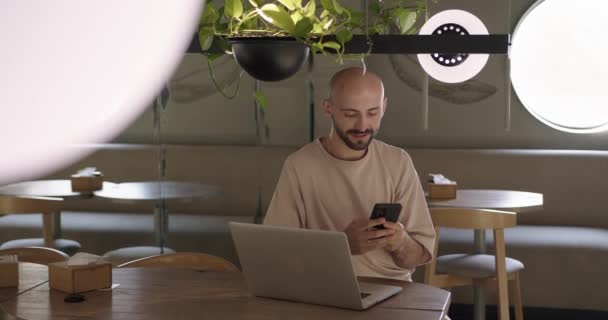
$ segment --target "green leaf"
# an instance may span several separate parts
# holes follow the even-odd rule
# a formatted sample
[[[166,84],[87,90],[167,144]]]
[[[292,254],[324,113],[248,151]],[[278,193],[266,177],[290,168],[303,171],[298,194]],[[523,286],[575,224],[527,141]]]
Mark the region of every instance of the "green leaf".
[[[297,25],[297,23],[304,17],[300,13],[296,11],[297,12],[292,13],[291,16],[292,21]]]
[[[341,46],[338,42],[332,41],[328,41],[323,43],[323,46],[328,48],[335,49],[337,51],[339,51],[341,47]]]
[[[337,0],[330,0],[332,1],[332,5],[334,9],[337,14],[341,14],[343,13],[345,9],[341,6]]]
[[[373,12],[376,15],[380,14],[382,10],[382,6],[381,3],[376,0],[377,1],[375,1],[369,5],[369,10]]]
[[[315,0],[309,0],[305,7],[304,8],[304,15],[310,18],[314,17],[315,15],[316,8],[316,4]]]
[[[330,12],[324,9],[324,11],[323,9],[320,15],[321,20],[322,19],[326,17],[330,14]]]
[[[227,33],[229,28],[229,27],[228,23],[220,23],[215,26],[215,28],[216,32],[221,33]]]
[[[259,3],[255,0],[248,0],[251,5],[255,8],[258,8],[259,7]]]
[[[383,24],[377,24],[373,29],[372,27],[373,32],[379,34],[384,34],[385,28],[386,26]]]
[[[302,38],[306,38],[313,29],[313,25],[310,19],[306,17],[304,17],[296,23],[295,28],[295,36],[298,37]]]
[[[315,53],[322,52],[324,47],[322,43],[321,43],[316,42],[311,44],[311,49],[313,53]]]
[[[264,111],[266,111],[268,105],[268,101],[266,96],[265,95],[261,90],[258,90],[254,92],[254,97],[257,105]]]
[[[244,29],[252,30],[257,28],[258,26],[258,16],[245,20],[242,25]]]
[[[343,44],[351,40],[353,36],[351,31],[348,29],[342,28],[344,29],[340,29],[336,34],[336,39],[337,39],[339,43]]]
[[[199,24],[202,25],[213,25],[217,19],[218,17],[217,13],[211,3],[208,3],[205,7],[200,19]]]
[[[226,17],[231,18],[235,17],[239,17],[242,15],[243,9],[242,5],[241,0],[225,0],[225,8],[224,13]]]
[[[223,56],[225,54],[221,53],[209,53],[211,54],[206,54],[207,59],[212,62],[218,58]]]
[[[282,8],[275,4],[270,3],[265,5],[260,9],[256,9],[262,18],[266,21],[288,32],[288,33],[293,34],[295,29],[295,25],[291,19],[288,13]]]
[[[381,16],[383,22],[388,25],[389,24],[391,20],[391,16],[389,11],[384,11]]]
[[[296,8],[301,8],[301,0],[278,0],[279,2],[285,6],[288,10],[292,11],[298,9]]]
[[[295,7],[292,1],[290,0],[279,0],[277,1],[284,5],[287,9],[291,11],[295,9]]]
[[[316,34],[320,34],[323,33],[323,25],[320,23],[314,23],[312,33]]]
[[[225,6],[221,6],[217,11],[219,16],[222,17],[224,16]]]
[[[397,25],[401,34],[404,34],[415,24],[417,15],[415,12],[403,8],[399,8],[395,10],[395,22]]]
[[[363,22],[364,18],[364,13],[358,11],[354,11],[351,13],[351,17],[349,23],[353,25],[359,26]]]
[[[213,27],[204,27],[199,29],[198,35],[199,43],[201,47],[202,50],[204,51],[208,50],[211,46],[213,42],[214,36],[214,32]]]
[[[320,0],[322,7],[330,13],[336,13],[335,9],[333,6],[333,0]]]

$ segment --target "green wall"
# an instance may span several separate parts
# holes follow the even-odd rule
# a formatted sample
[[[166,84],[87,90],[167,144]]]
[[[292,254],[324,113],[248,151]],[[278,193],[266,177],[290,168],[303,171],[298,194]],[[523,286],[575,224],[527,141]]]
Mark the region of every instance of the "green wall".
[[[512,91],[511,116],[511,129],[505,131],[506,90],[505,55],[492,55],[486,66],[477,77],[467,83],[448,85],[429,79],[429,129],[422,130],[422,95],[419,89],[424,75],[414,56],[400,55],[373,55],[366,59],[367,67],[382,76],[390,106],[382,124],[380,139],[396,145],[412,147],[467,148],[508,148],[605,149],[608,144],[608,133],[582,135],[560,132],[541,123],[529,114]],[[309,74],[304,67],[296,76],[280,83],[262,83],[262,89],[270,100],[264,121],[256,121],[252,94],[255,83],[247,74],[242,75],[239,93],[235,99],[227,100],[218,93],[211,82],[205,58],[196,54],[187,54],[168,85],[171,95],[167,110],[163,112],[162,133],[165,142],[179,144],[285,145],[296,146],[309,142],[310,116],[307,79],[311,78],[315,88],[314,101],[316,106],[315,129],[317,137],[327,132],[330,123],[321,115],[320,100],[326,96],[328,80],[334,72],[348,65],[361,65],[357,60],[348,61],[342,66],[337,64],[332,56],[316,56],[314,70]],[[456,8],[470,11],[482,19],[491,33],[505,33],[507,29],[506,1],[459,0],[455,1],[440,0],[439,4],[433,6],[433,12]],[[151,108],[116,138],[114,142],[137,143],[153,143],[153,116]],[[226,81],[238,77],[240,70],[232,58],[227,56],[216,62],[214,69],[219,81]],[[513,29],[519,18],[534,1],[513,0],[511,23]],[[263,133],[266,124],[271,135],[255,134],[258,126]]]

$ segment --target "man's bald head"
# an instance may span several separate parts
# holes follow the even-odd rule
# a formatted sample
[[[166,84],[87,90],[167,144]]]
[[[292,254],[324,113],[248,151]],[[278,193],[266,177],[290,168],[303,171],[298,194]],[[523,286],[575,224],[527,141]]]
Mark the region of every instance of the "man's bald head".
[[[380,99],[384,98],[384,89],[383,84],[378,75],[359,67],[349,67],[338,72],[331,78],[330,85],[329,100],[336,98],[341,101],[342,95],[351,95],[354,93],[374,93],[380,97]]]
[[[384,89],[381,79],[375,73],[367,72],[358,67],[352,67],[340,71],[333,76],[330,82],[330,94],[328,98],[323,100],[323,108],[326,115],[332,119],[332,128],[338,138],[350,149],[359,151],[367,148],[378,131],[387,105],[387,100],[384,95]]]

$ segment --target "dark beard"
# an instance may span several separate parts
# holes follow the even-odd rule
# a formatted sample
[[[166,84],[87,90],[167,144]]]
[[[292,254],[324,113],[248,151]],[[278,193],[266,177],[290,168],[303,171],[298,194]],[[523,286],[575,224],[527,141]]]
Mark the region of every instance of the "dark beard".
[[[333,120],[333,126],[337,134],[346,145],[353,150],[361,151],[362,150],[366,150],[373,140],[375,135],[374,130],[370,129],[364,131],[360,131],[352,129],[345,132],[338,127]],[[363,133],[369,133],[369,138],[367,142],[354,142],[350,140],[348,134],[361,134]]]

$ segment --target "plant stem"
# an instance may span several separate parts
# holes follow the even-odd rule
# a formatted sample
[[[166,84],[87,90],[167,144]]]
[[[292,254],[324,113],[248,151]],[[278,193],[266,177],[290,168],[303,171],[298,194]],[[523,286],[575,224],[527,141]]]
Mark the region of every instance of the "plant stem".
[[[210,76],[214,85],[219,92],[226,98],[228,99],[232,99],[237,95],[240,84],[240,82],[241,76],[239,75],[237,79],[237,83],[234,92],[230,95],[229,95],[225,92],[224,91],[216,81],[211,63],[212,62],[208,59],[207,58],[208,69],[209,67]]]

